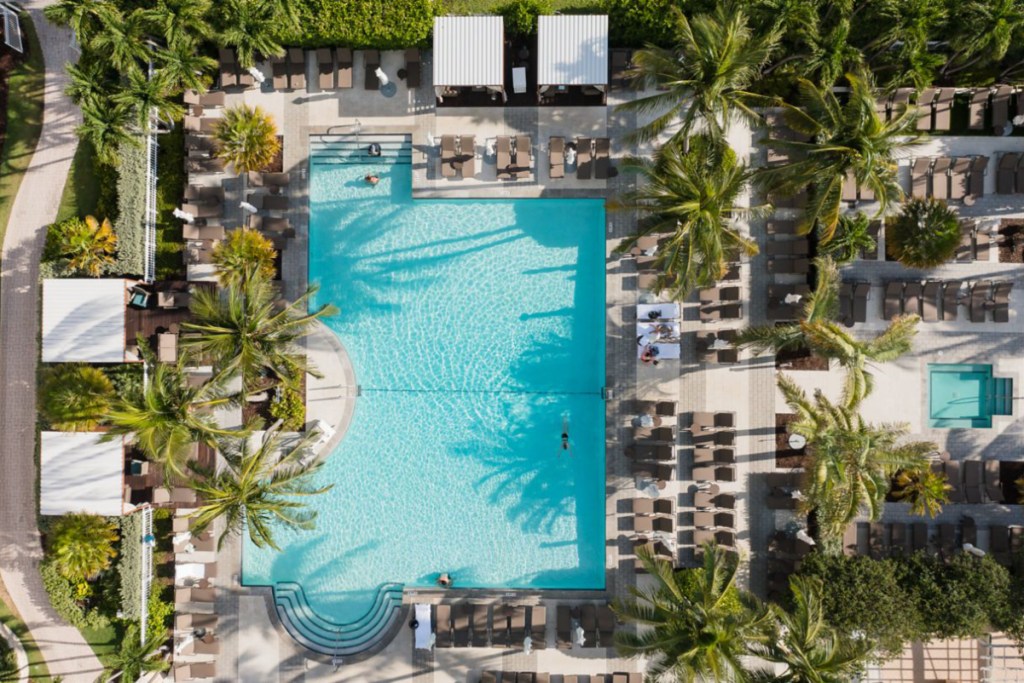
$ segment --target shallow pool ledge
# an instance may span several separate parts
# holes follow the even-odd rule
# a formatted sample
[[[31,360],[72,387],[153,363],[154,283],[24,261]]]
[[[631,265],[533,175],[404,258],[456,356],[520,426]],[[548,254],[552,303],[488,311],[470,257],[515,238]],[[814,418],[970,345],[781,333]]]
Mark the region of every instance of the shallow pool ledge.
[[[304,340],[308,361],[323,376],[319,378],[307,374],[306,393],[306,419],[308,425],[320,420],[334,428],[334,434],[330,441],[319,449],[320,453],[331,454],[344,436],[351,422],[358,393],[355,372],[347,352],[335,334],[320,321],[315,321],[310,333]]]

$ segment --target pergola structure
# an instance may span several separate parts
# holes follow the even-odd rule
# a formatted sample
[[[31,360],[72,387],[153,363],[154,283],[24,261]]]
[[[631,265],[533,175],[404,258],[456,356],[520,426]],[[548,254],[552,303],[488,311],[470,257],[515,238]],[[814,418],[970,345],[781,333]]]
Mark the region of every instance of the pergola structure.
[[[433,82],[438,101],[443,102],[445,98],[457,97],[465,90],[479,92],[490,91],[495,100],[499,95],[503,104],[506,100],[504,85],[504,26],[502,16],[444,16],[435,18],[433,34]]]
[[[537,57],[537,85],[538,101],[542,103],[557,103],[561,96],[573,96],[574,101],[582,95],[585,104],[605,105],[609,77],[608,58],[608,18],[604,15],[544,15],[538,17]]]

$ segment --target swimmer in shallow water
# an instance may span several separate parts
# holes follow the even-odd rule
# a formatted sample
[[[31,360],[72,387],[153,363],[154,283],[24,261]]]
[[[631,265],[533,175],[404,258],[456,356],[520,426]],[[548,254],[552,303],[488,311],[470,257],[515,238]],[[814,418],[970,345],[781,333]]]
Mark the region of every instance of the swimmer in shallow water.
[[[376,185],[379,181],[379,177],[373,174],[368,174],[363,178],[368,184],[372,185]]]

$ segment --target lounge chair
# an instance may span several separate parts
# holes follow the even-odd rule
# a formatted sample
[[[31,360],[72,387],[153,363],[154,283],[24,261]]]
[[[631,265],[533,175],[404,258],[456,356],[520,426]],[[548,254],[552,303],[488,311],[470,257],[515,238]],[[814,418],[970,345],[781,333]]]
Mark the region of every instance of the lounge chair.
[[[456,177],[459,171],[459,164],[456,153],[456,137],[453,135],[442,135],[440,160],[442,177]]]
[[[977,529],[976,524],[973,518],[968,516],[962,518],[960,526],[961,530],[961,541],[964,545],[969,544],[977,547]]]
[[[516,672],[503,671],[501,672],[500,683],[516,683]]]
[[[206,203],[200,204],[184,203],[182,207],[183,211],[188,213],[197,218],[208,218],[221,217],[223,214],[223,204],[217,203]]]
[[[974,244],[975,222],[968,220],[961,220],[961,240],[954,253],[954,260],[959,263],[968,263],[972,261],[974,257]]]
[[[509,620],[510,646],[514,647],[521,647],[527,635],[527,607],[523,606],[514,606],[512,610]]]
[[[212,662],[206,663],[193,663],[183,664],[175,667],[174,672],[174,681],[194,681],[210,679],[211,681],[216,675],[216,665]]]
[[[632,505],[631,511],[634,515],[647,514],[645,515],[662,514],[669,515],[673,514],[673,504],[672,500],[665,498],[652,499],[650,498],[636,498],[631,501]]]
[[[791,236],[796,236],[796,221],[785,221],[773,220],[766,223],[766,231],[768,235]]]
[[[584,631],[586,645],[592,647],[596,646],[598,632],[597,613],[596,606],[592,604],[583,604],[580,609],[580,625]]]
[[[950,174],[950,186],[949,199],[956,201],[964,201],[968,194],[968,177],[971,166],[971,159],[967,157],[959,157],[954,162]]]
[[[943,88],[939,90],[938,97],[934,104],[935,118],[933,127],[935,131],[942,132],[949,131],[951,126],[951,113],[953,101],[955,94],[955,88]]]
[[[851,557],[857,554],[858,546],[857,536],[858,538],[857,525],[855,524],[848,524],[844,530],[842,545],[843,554],[849,557]]]
[[[613,612],[608,605],[599,605],[597,608],[598,641],[602,647],[613,647],[613,634],[616,620]]]
[[[305,54],[301,48],[288,48],[288,55],[289,86],[293,90],[301,90],[306,89],[306,63]]]
[[[225,93],[220,91],[201,93],[195,90],[189,89],[184,92],[184,102],[189,105],[205,108],[219,108],[224,106],[225,102]]]
[[[841,199],[843,202],[856,203],[857,199],[857,183],[854,174],[850,171],[848,171],[843,183],[841,193]]]
[[[951,488],[948,493],[950,503],[964,503],[964,495],[961,476],[961,465],[960,461],[954,460],[948,460],[943,463],[943,468],[946,479]]]
[[[1020,158],[1019,153],[1008,152],[1004,152],[1000,158],[997,170],[997,185],[996,192],[999,194],[1010,194],[1014,193],[1017,183],[1016,179],[1018,163]]]
[[[983,230],[974,230],[972,255],[974,260],[979,261],[988,261],[990,248],[990,236],[988,232]]]
[[[421,64],[420,51],[415,48],[405,49],[405,58],[406,84],[409,89],[418,88],[421,83]]]
[[[918,130],[923,131],[927,131],[931,129],[932,125],[932,103],[937,93],[936,88],[926,88],[918,98],[917,103],[917,120],[916,125]]]
[[[522,177],[529,177],[532,166],[532,146],[530,136],[524,135],[516,135],[516,141],[515,164],[515,179]]]
[[[856,283],[854,288],[853,303],[853,323],[860,323],[866,322],[867,316],[867,303],[869,296],[871,287],[869,283]]]
[[[658,444],[639,444],[632,446],[626,446],[625,453],[639,460],[674,461],[676,456],[672,445]]]
[[[564,178],[564,137],[551,137],[549,141],[549,178]]]
[[[290,238],[295,236],[295,230],[291,227],[289,219],[285,218],[254,215],[249,218],[249,227],[260,232],[276,234],[285,237]]]
[[[923,290],[922,305],[922,317],[925,322],[933,322],[938,321],[938,301],[940,289],[940,283],[937,281],[927,281],[924,286]]]
[[[319,88],[323,91],[333,90],[335,87],[335,72],[333,55],[330,48],[320,48],[316,50],[318,70],[318,82]]]
[[[969,107],[969,129],[974,130],[980,130],[984,129],[985,117],[985,111],[988,105],[990,91],[987,87],[973,91]]]
[[[998,460],[987,460],[984,462],[985,482],[986,492],[990,500],[995,503],[1004,503],[1005,499],[1003,494],[1002,483],[1000,479],[1001,473],[1001,462]]]
[[[577,179],[591,179],[593,173],[592,142],[592,138],[577,138]]]
[[[204,117],[199,117],[186,115],[183,119],[183,126],[185,131],[199,133],[207,135],[213,134],[216,130],[220,119]]]
[[[286,196],[282,195],[250,193],[247,198],[248,202],[260,210],[275,211],[287,211],[290,207],[290,199]]]
[[[912,169],[912,197],[919,199],[926,199],[929,195],[928,189],[929,175],[929,170],[932,163],[932,159],[927,157],[920,157],[915,160]]]
[[[964,482],[964,496],[967,503],[972,504],[980,504],[983,500],[982,492],[983,472],[983,466],[980,460],[963,460]]]
[[[346,47],[337,48],[336,88],[345,89],[352,88],[353,84],[352,72],[353,68],[353,58],[351,49]]]
[[[230,87],[238,85],[238,78],[237,74],[238,66],[234,50],[226,48],[219,48],[219,75],[221,88]]]
[[[274,55],[269,58],[271,69],[272,83],[275,90],[284,90],[288,88],[288,67],[284,57]]]
[[[443,648],[452,648],[451,607],[447,604],[439,604],[435,606],[434,616],[435,642],[436,647]]]
[[[533,649],[546,649],[546,607],[542,606],[535,606],[530,609],[530,635]]]
[[[971,163],[969,183],[969,193],[970,201],[965,199],[966,204],[984,196],[984,180],[989,160],[987,156],[979,155],[974,157]]]
[[[915,522],[911,524],[911,534],[912,548],[914,552],[925,551],[928,549],[928,528],[926,523],[922,522]]]
[[[962,283],[958,282],[945,282],[943,286],[943,295],[942,320],[947,321],[957,320]]]
[[[497,177],[500,179],[514,179],[511,163],[511,138],[508,136],[498,136],[496,140],[496,165]]]
[[[157,293],[157,307],[166,310],[172,310],[186,308],[190,305],[191,295],[188,291],[161,291]]]
[[[911,95],[915,92],[913,88],[898,88],[893,95],[891,104],[892,116],[894,118],[908,107]]]
[[[900,314],[904,284],[902,281],[893,281],[886,284],[883,305],[883,319],[888,321],[893,319]]]
[[[220,224],[211,224],[200,226],[193,223],[185,223],[182,227],[184,240],[223,240],[226,236],[225,228]]]
[[[986,280],[974,282],[970,288],[970,309],[969,320],[973,323],[983,323],[986,319],[986,312],[991,282]]]
[[[989,542],[989,551],[997,562],[1007,566],[1011,564],[1012,556],[1010,548],[1010,532],[1008,527],[1003,525],[990,525]]]
[[[558,605],[556,608],[556,648],[562,650],[567,650],[572,648],[573,641],[571,623],[572,619],[571,608],[566,605]]]
[[[911,551],[910,537],[908,531],[907,525],[903,523],[894,523],[889,525],[890,544],[889,549],[890,556],[895,557],[907,556]]]
[[[452,606],[453,612],[453,643],[455,647],[467,647],[470,643],[470,605],[466,603],[457,603]]]
[[[1009,101],[1014,89],[1008,85],[1003,84],[997,86],[992,98],[991,110],[992,114],[992,122],[993,132],[998,135],[1003,134],[1004,129],[1009,120]]]
[[[461,164],[460,172],[463,178],[471,178],[475,177],[475,160],[476,156],[475,147],[475,136],[471,135],[462,135],[460,139],[460,151],[459,160]]]
[[[1009,297],[1012,290],[1013,283],[1008,281],[1001,281],[995,283],[993,294],[993,321],[997,323],[1005,323],[1009,322]]]
[[[952,159],[948,157],[940,157],[936,159],[932,168],[932,196],[937,199],[942,199],[944,200],[949,198],[949,177],[948,172],[952,165]]]
[[[610,78],[610,83],[614,86],[621,86],[626,84],[632,53],[630,49],[611,49]]]
[[[610,160],[610,138],[595,138],[594,163],[594,173],[596,179],[607,179],[609,176]]]
[[[472,615],[471,619],[472,631],[472,645],[475,647],[483,647],[487,646],[489,638],[488,628],[489,622],[489,612],[490,608],[486,605],[468,605],[469,609]]]
[[[376,71],[380,66],[380,52],[375,49],[363,50],[364,58],[364,90],[379,90],[380,84]]]
[[[670,518],[649,516],[639,516],[634,518],[634,533],[648,534],[655,532],[659,532],[671,534],[675,532],[674,523]]]
[[[921,296],[922,288],[920,282],[907,282],[904,287],[903,296],[903,314],[921,316]]]
[[[888,552],[888,540],[886,536],[886,530],[884,525],[880,523],[869,523],[869,553],[872,559],[879,560],[883,558]]]

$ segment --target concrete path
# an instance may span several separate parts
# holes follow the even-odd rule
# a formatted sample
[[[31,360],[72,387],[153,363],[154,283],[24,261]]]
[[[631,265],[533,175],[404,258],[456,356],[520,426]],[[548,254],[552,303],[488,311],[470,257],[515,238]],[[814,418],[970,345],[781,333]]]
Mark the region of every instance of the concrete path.
[[[35,410],[36,364],[38,356],[39,308],[38,266],[48,224],[53,223],[77,143],[74,132],[78,114],[77,109],[64,93],[67,82],[64,64],[77,58],[70,46],[70,33],[47,23],[40,10],[52,0],[30,0],[26,5],[38,32],[45,60],[45,105],[42,135],[13,206],[3,247],[0,280],[0,471],[0,576],[21,618],[29,628],[46,661],[52,676],[63,676],[64,683],[92,683],[103,669],[78,630],[66,624],[53,613],[38,572],[38,563],[42,554],[36,522]]]

